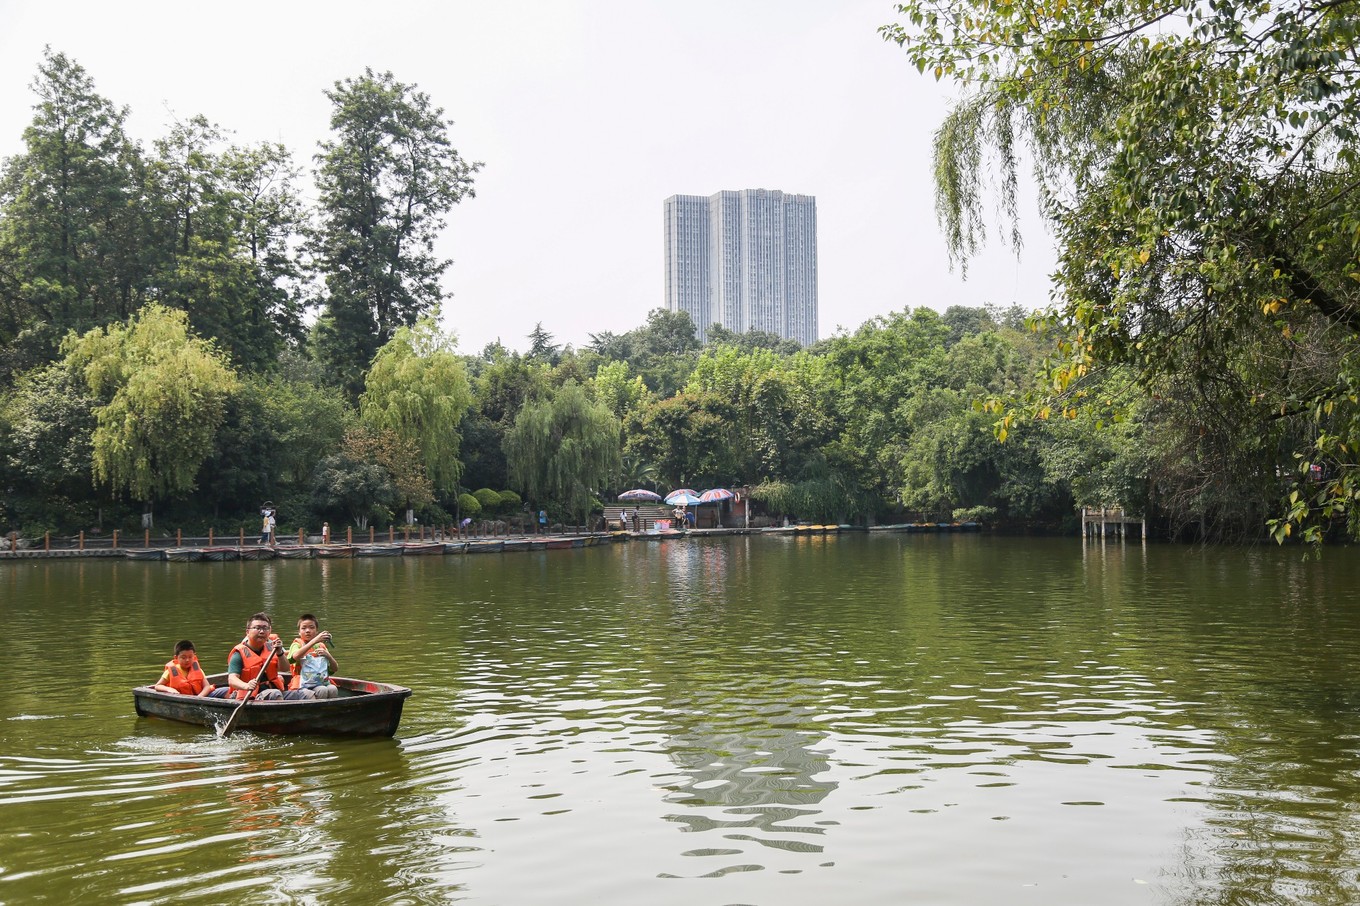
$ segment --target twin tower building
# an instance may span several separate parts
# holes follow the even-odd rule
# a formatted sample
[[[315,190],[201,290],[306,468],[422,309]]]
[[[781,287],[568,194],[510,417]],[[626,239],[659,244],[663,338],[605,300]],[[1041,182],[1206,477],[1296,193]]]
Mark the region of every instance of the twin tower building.
[[[665,200],[665,288],[667,309],[688,312],[702,341],[711,325],[718,324],[735,332],[764,331],[808,345],[817,341],[817,265],[815,197],[770,190],[722,191],[709,196],[674,195]]]

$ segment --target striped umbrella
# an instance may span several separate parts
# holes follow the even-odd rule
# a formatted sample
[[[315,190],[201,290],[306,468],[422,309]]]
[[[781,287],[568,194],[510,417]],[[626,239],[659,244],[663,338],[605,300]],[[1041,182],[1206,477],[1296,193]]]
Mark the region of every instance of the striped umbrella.
[[[734,498],[736,496],[731,490],[720,488],[706,490],[698,496],[701,503],[711,503]]]

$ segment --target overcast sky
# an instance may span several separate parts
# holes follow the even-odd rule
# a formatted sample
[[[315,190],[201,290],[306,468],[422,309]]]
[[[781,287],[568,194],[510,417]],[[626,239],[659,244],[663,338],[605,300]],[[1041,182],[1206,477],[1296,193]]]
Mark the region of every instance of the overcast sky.
[[[0,0],[0,157],[19,153],[34,99],[30,88],[46,44],[84,66],[105,98],[130,108],[129,132],[147,147],[175,120],[201,114],[233,133],[235,142],[283,141],[306,166],[328,132],[330,105],[322,91],[370,67],[421,89],[453,120],[452,141],[466,159],[484,162],[473,197],[454,207],[439,252],[455,261],[445,277],[445,322],[469,354],[495,339],[522,351],[536,322],[565,344],[584,345],[592,333],[625,331],[642,324],[648,311],[664,305],[662,203],[667,196],[761,187],[817,197],[820,337],[907,306],[1046,304],[1052,257],[1048,237],[1034,227],[1021,260],[993,241],[966,279],[950,269],[934,215],[930,139],[948,105],[943,89],[911,67],[900,49],[881,40],[875,28],[896,18],[892,3],[875,0],[445,0],[439,2],[242,0],[229,4],[63,0]]]

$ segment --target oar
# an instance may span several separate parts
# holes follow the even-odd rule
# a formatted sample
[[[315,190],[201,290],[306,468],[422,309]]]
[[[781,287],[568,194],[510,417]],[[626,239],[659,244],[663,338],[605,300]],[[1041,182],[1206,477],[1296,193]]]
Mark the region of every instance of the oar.
[[[271,661],[276,657],[278,650],[271,642],[269,655],[256,676],[257,682],[256,689],[248,691],[239,704],[233,711],[227,722],[222,729],[219,736],[224,738],[232,732],[241,714],[242,710],[258,690],[259,682],[265,678]]]

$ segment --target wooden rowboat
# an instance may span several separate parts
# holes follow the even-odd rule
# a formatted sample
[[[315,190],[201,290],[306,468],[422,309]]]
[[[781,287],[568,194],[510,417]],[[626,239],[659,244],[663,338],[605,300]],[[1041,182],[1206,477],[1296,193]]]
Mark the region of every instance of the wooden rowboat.
[[[203,559],[203,552],[200,548],[184,547],[177,547],[175,548],[168,548],[165,553],[167,560],[182,562],[188,562],[197,561]]]
[[[165,550],[157,548],[125,548],[122,552],[126,558],[136,560],[165,560]]]
[[[336,544],[334,545],[323,545],[315,548],[314,553],[315,557],[322,558],[353,558],[355,554],[355,549],[353,545]]]
[[[442,555],[444,552],[444,544],[441,542],[406,542],[401,544],[401,551],[403,556],[422,555]]]
[[[311,559],[313,555],[313,547],[305,546],[291,545],[293,546],[281,546],[274,549],[274,553],[275,557],[285,559]]]
[[[332,677],[339,691],[338,697],[326,700],[250,702],[242,708],[235,729],[261,733],[369,737],[391,737],[397,729],[405,700],[412,694],[412,690],[398,685],[341,677]],[[132,690],[138,716],[155,717],[208,727],[223,726],[240,703],[237,699],[174,695],[156,691],[153,686],[141,686]],[[207,677],[215,685],[226,684],[225,673]]]
[[[275,559],[275,548],[262,546],[242,546],[238,550],[240,560],[258,560]]]
[[[202,549],[203,560],[214,561],[239,560],[239,549],[235,547],[208,547]]]
[[[377,557],[398,556],[402,555],[402,548],[400,544],[388,544],[378,543],[376,544],[365,544],[355,545],[354,556],[359,557]]]

